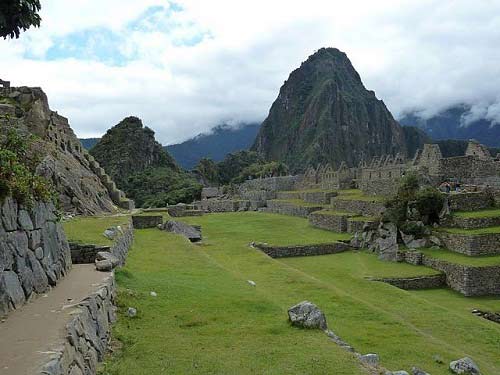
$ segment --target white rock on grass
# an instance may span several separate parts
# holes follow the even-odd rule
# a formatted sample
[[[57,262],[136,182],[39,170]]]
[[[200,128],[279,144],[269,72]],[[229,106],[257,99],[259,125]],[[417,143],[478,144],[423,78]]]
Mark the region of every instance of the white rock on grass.
[[[251,280],[247,280],[247,283],[250,285],[255,287],[256,285],[256,283],[255,282]]]
[[[479,375],[481,374],[479,368],[476,364],[472,359],[468,357],[466,357],[450,362],[450,363],[449,367],[452,372],[456,374],[473,375]]]
[[[127,316],[131,318],[135,317],[137,314],[137,310],[135,308],[131,307],[129,307],[127,311]]]
[[[153,291],[151,291],[150,294],[150,296],[155,297],[157,297],[157,293]]]

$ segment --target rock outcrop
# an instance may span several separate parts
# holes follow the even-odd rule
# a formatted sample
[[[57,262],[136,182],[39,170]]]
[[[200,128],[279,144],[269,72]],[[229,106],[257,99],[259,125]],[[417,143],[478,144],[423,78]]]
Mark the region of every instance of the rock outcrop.
[[[7,91],[0,93],[0,98],[3,102],[0,108],[0,126],[14,126],[17,130],[26,134],[36,136],[41,142],[38,148],[43,158],[37,168],[37,172],[52,182],[59,195],[60,204],[62,209],[67,212],[86,214],[94,214],[113,211],[120,204],[124,196],[95,161],[80,144],[69,124],[67,119],[50,109],[46,94],[40,88],[20,87],[12,87]]]
[[[324,163],[339,164],[345,160],[349,166],[356,166],[362,161],[370,160],[375,156],[400,153],[404,155],[407,151],[404,132],[381,100],[377,99],[374,92],[367,90],[345,53],[333,48],[322,48],[307,59],[299,68],[292,72],[282,87],[265,120],[252,148],[261,153],[266,159],[282,161],[289,165],[293,170],[304,169],[309,166]]]
[[[198,242],[202,240],[201,228],[197,226],[192,226],[182,222],[170,220],[160,226],[161,229],[178,234],[182,235],[187,238],[192,242]]]
[[[323,312],[314,304],[308,301],[304,301],[288,309],[288,313],[289,319],[292,325],[305,328],[327,330],[327,325],[326,318]]]

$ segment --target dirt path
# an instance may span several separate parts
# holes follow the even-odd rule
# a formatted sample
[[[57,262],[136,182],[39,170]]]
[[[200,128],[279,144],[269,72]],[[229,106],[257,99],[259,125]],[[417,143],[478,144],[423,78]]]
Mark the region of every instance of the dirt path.
[[[0,324],[0,375],[14,375],[35,374],[37,369],[48,359],[48,352],[61,348],[64,336],[64,328],[69,318],[72,310],[71,305],[79,302],[93,291],[110,273],[96,272],[94,264],[87,265],[74,265],[69,274],[53,289],[45,295],[39,297],[19,310],[11,312],[5,321]]]

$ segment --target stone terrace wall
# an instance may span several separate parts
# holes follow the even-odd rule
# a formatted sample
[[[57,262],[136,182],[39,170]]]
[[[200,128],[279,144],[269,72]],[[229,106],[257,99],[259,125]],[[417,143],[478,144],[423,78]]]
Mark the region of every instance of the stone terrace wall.
[[[119,259],[120,265],[124,265],[130,248],[132,245],[134,237],[134,227],[132,221],[130,223],[122,226],[123,234],[118,236],[114,243],[111,247],[110,251],[115,257]]]
[[[369,216],[377,216],[381,214],[384,210],[384,205],[382,202],[372,201],[348,200],[342,200],[334,197],[331,201],[331,205],[334,210],[342,211],[351,212],[362,215]]]
[[[315,244],[307,245],[285,246],[273,246],[262,244],[257,244],[254,246],[273,258],[293,257],[304,256],[313,256],[338,253],[353,249],[350,245],[340,242],[334,242],[336,243]]]
[[[473,211],[490,208],[494,205],[494,199],[491,191],[485,190],[486,191],[475,192],[453,193],[449,195],[448,202],[449,206],[452,211]]]
[[[239,186],[240,194],[244,194],[248,191],[258,191],[262,190],[267,191],[286,191],[295,190],[298,184],[301,180],[303,176],[284,176],[282,177],[274,177],[258,179],[250,180],[246,181]]]
[[[500,217],[490,217],[476,218],[458,217],[452,215],[442,220],[441,220],[440,224],[445,227],[454,227],[466,229],[475,229],[496,226],[500,226]]]
[[[50,375],[62,375],[97,374],[97,363],[103,360],[111,334],[111,324],[116,321],[116,310],[115,306],[116,290],[114,276],[110,276],[97,290],[79,304],[75,313],[66,327],[63,349],[41,369],[41,374]]]
[[[71,257],[69,245],[61,226],[57,219],[56,210],[52,203],[36,202],[31,210],[20,205],[13,198],[6,198],[1,206],[0,231],[0,315],[5,315],[11,310],[19,308],[33,295],[47,292],[53,286],[66,274],[71,267]]]
[[[409,278],[390,278],[372,279],[372,281],[379,281],[387,283],[404,290],[416,290],[423,289],[440,288],[446,286],[446,274],[441,274],[439,275],[424,276]]]
[[[235,200],[227,199],[229,200],[210,199],[199,201],[194,203],[197,210],[201,210],[212,213],[229,212],[245,211],[249,210],[252,206],[250,201],[246,200]]]
[[[309,218],[309,223],[313,226],[319,228],[328,230],[336,232],[347,232],[348,222],[347,224],[348,215],[334,214],[329,213],[321,211],[310,213]]]
[[[331,191],[329,192],[321,191],[317,191],[319,192],[304,192],[302,196],[302,198],[305,202],[313,204],[330,204],[331,199],[336,196],[339,193]]]
[[[276,213],[281,214],[292,216],[304,217],[304,218],[308,217],[310,213],[323,209],[323,206],[307,206],[297,205],[293,203],[285,201],[275,200],[268,200],[267,203],[267,207],[266,212]]]
[[[417,251],[409,251],[398,254],[400,258],[399,260],[418,265],[424,265],[442,272],[446,275],[446,284],[451,288],[466,296],[500,295],[500,266],[476,267],[452,263],[447,261],[427,256]]]
[[[500,233],[486,234],[477,235],[461,234],[442,232],[436,232],[436,234],[440,239],[445,247],[452,251],[464,254],[470,256],[476,256],[500,254]]]
[[[138,229],[155,228],[163,223],[163,217],[160,215],[143,215],[145,216],[137,215],[133,215],[132,218],[133,228]]]
[[[97,253],[101,251],[105,251],[110,252],[110,246],[101,246],[90,244],[83,244],[70,242],[71,255],[72,263],[75,264],[87,264],[94,263]]]

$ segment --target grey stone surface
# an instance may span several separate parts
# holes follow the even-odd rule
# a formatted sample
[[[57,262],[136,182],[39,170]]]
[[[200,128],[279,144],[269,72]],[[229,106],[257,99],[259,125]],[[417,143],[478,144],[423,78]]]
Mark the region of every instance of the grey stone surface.
[[[369,354],[362,355],[361,354],[359,358],[361,362],[367,365],[374,367],[378,366],[380,361],[378,355],[373,353],[369,353]]]
[[[430,374],[416,367],[413,367],[411,370],[411,375],[430,375]]]
[[[449,369],[455,374],[475,375],[479,375],[480,373],[479,367],[478,367],[472,359],[468,357],[464,357],[455,361],[450,362]]]
[[[131,307],[130,306],[127,310],[127,316],[131,317],[132,318],[136,316],[137,314],[137,310],[135,308]]]
[[[108,272],[112,270],[113,269],[113,265],[111,261],[109,260],[97,260],[95,261],[96,269],[99,271],[104,272]]]
[[[160,215],[134,215],[133,217],[132,215],[132,220],[134,228],[138,229],[155,228],[163,223],[163,217]]]
[[[29,231],[33,230],[34,228],[32,221],[29,214],[26,210],[22,209],[21,208],[18,212],[18,221],[20,228],[20,229],[24,230]]]
[[[266,244],[254,243],[254,246],[268,255],[273,258],[293,257],[300,256],[312,256],[339,253],[353,249],[350,245],[342,242],[334,242],[332,243],[314,244],[304,245],[282,246],[274,246]]]
[[[192,242],[198,242],[202,240],[201,229],[184,223],[182,222],[170,220],[165,223],[162,227],[164,230],[185,236],[187,238]]]
[[[110,262],[111,262],[113,268],[119,265],[120,262],[118,258],[109,252],[107,251],[101,251],[97,253],[96,258],[97,261],[101,261],[106,260]]]
[[[10,304],[12,304],[13,308],[18,308],[22,306],[26,301],[23,289],[17,274],[12,271],[5,271],[0,274],[0,289],[5,290],[7,295],[9,299]]]
[[[327,326],[326,318],[323,312],[314,304],[308,301],[303,301],[296,305],[289,308],[288,311],[289,320],[292,325],[301,327],[306,328],[326,330]]]

